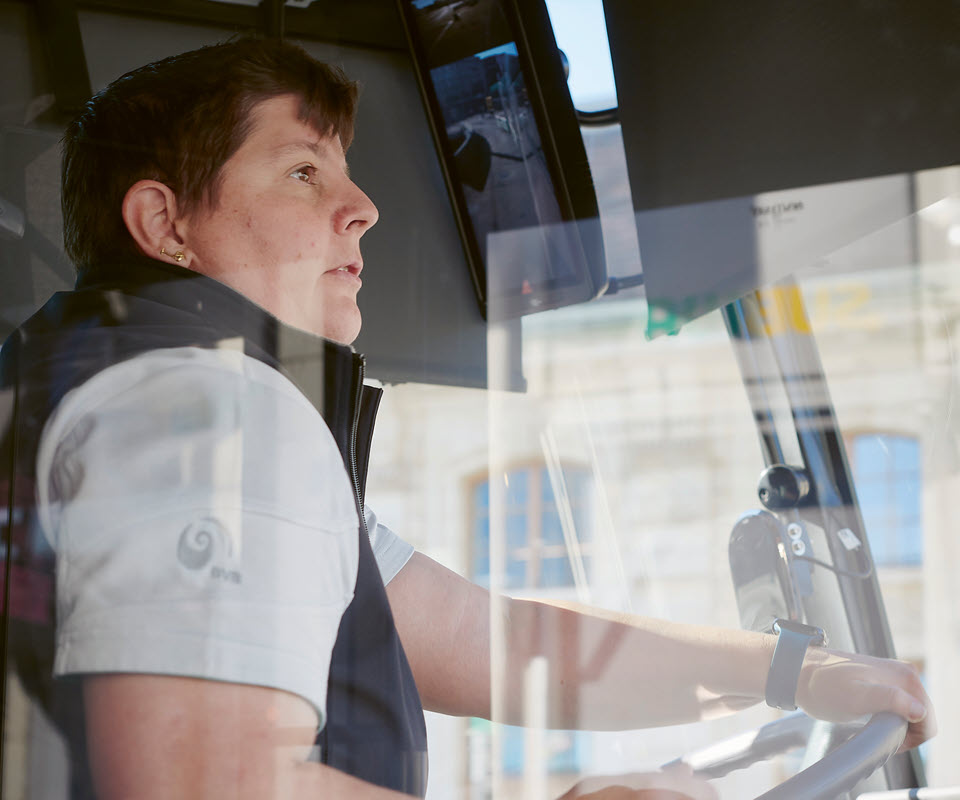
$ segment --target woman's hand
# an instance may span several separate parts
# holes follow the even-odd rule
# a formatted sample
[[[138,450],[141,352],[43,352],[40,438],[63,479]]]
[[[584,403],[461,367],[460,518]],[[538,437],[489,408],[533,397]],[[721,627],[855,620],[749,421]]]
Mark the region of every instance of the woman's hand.
[[[598,776],[587,778],[579,782],[558,800],[718,800],[718,795],[710,784],[693,776],[688,767],[679,765],[668,769],[653,772],[608,776]]]
[[[935,735],[936,725],[932,704],[923,687],[916,669],[905,662],[837,652],[822,648],[808,648],[797,689],[797,703],[808,714],[819,719],[836,722],[847,722],[865,715],[885,711],[896,713],[908,721],[909,726],[901,751],[913,748]]]

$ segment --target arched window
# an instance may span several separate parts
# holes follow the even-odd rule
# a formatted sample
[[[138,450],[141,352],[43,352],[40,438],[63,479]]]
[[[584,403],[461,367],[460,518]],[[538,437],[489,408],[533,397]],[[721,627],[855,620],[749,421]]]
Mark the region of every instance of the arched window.
[[[583,468],[565,467],[552,477],[544,465],[516,467],[505,474],[505,512],[506,564],[504,589],[574,587],[577,577],[585,579],[589,571],[592,540],[589,511],[590,472]],[[471,498],[472,536],[471,577],[479,585],[490,586],[490,486],[486,480],[474,485]],[[568,538],[575,543],[574,551],[568,545]]]
[[[504,589],[563,589],[589,580],[593,540],[590,519],[591,472],[583,467],[564,467],[553,472],[541,464],[514,467],[503,476],[505,495],[504,521],[506,543]],[[490,585],[490,483],[481,479],[470,488],[471,538],[470,570],[473,581],[484,586]],[[583,768],[588,754],[588,734],[582,732],[553,730],[545,732],[546,771],[552,775],[575,774]],[[523,774],[527,753],[525,729],[504,725],[502,729],[502,740],[500,769],[505,776],[515,778]],[[470,759],[472,764],[483,765],[488,763],[491,748],[490,723],[479,719],[470,719]]]

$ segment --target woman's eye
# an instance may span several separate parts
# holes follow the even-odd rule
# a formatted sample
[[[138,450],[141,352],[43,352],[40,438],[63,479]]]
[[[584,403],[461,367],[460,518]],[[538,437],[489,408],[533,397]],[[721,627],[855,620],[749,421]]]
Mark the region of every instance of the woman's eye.
[[[308,166],[304,166],[296,169],[290,173],[290,177],[303,182],[308,183],[312,182],[316,171],[315,168]]]

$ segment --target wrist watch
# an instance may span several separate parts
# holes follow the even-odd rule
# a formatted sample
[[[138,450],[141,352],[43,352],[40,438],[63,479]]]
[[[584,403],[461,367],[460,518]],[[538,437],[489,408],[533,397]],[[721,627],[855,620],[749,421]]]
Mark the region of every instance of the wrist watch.
[[[810,645],[821,646],[826,644],[826,636],[822,628],[812,626],[785,619],[776,619],[773,624],[773,630],[779,637],[772,657],[765,688],[765,699],[767,704],[772,707],[791,711],[797,708],[795,700],[797,687],[806,650]]]

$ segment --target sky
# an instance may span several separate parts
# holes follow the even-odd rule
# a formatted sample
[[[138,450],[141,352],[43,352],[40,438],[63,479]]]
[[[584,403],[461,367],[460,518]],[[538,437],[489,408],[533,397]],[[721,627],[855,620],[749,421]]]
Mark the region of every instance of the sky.
[[[564,51],[570,63],[569,87],[576,107],[584,111],[602,110],[616,105],[616,93],[603,13],[602,0],[546,0],[558,46]]]
[[[545,0],[558,45],[565,52],[570,64],[569,87],[576,107],[584,111],[602,110],[616,105],[616,94],[603,11],[602,0]],[[412,0],[414,6],[420,8],[432,5],[436,0]]]

